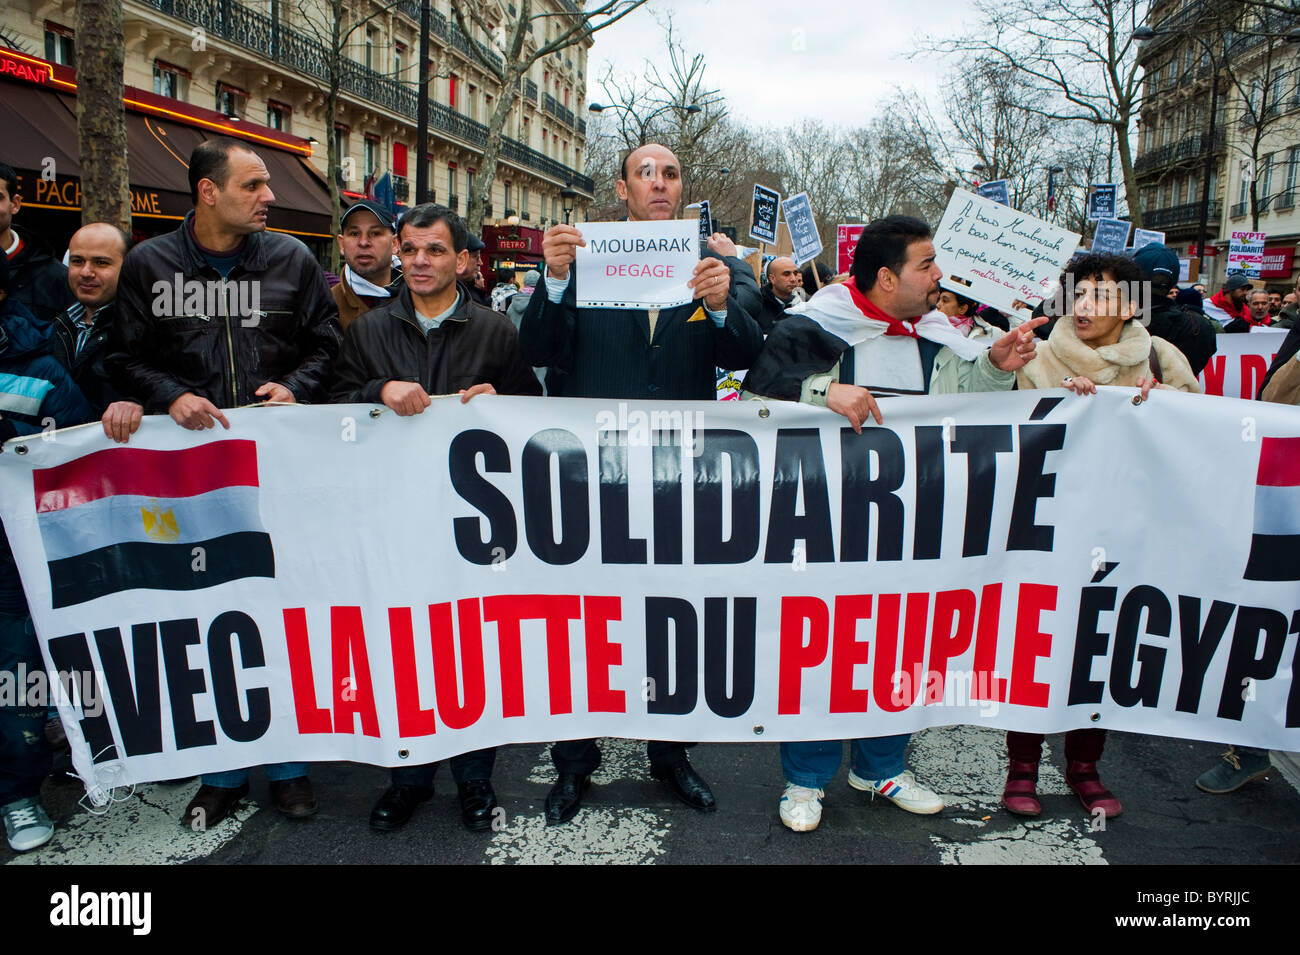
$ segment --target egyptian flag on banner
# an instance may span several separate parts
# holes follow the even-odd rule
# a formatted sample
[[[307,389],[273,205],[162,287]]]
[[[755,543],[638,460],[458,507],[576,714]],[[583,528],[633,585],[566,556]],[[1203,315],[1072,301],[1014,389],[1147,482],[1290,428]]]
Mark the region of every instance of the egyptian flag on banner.
[[[1263,437],[1262,441],[1257,481],[1252,542],[1244,579],[1264,581],[1300,581],[1300,437]]]
[[[34,470],[33,479],[38,523],[50,572],[53,608],[67,607],[128,589],[199,590],[245,577],[274,577],[274,557],[270,538],[260,522],[256,443],[249,440],[222,440],[189,449],[169,451],[117,447],[89,454],[55,467]]]

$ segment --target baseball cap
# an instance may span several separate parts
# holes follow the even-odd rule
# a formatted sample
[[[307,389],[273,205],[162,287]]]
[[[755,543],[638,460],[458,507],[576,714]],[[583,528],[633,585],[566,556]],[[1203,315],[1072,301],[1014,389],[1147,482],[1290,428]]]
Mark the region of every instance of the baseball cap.
[[[1163,244],[1151,243],[1140,248],[1134,255],[1134,259],[1140,270],[1143,279],[1149,281],[1159,277],[1168,276],[1172,281],[1176,281],[1180,273],[1180,263],[1176,253]]]
[[[340,219],[340,228],[342,228],[348,217],[354,212],[360,209],[369,211],[376,216],[380,223],[391,229],[395,230],[395,220],[391,212],[378,203],[368,199],[359,199],[342,212]]]
[[[1226,291],[1230,292],[1240,288],[1247,287],[1251,284],[1247,278],[1240,274],[1238,274],[1228,277],[1222,288]]]

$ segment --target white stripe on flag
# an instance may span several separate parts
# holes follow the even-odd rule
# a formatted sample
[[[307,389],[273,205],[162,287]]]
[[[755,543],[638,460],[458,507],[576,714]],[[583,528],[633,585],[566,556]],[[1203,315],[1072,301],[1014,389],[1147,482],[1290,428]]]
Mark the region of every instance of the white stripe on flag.
[[[237,532],[263,530],[259,512],[257,487],[237,486],[218,489],[195,497],[162,499],[135,495],[115,495],[70,508],[41,513],[37,519],[48,561],[82,554],[107,546],[129,542],[187,543],[206,540]],[[154,521],[154,535],[146,533],[144,510],[156,513],[170,511],[171,520]],[[173,521],[177,536],[168,537]]]
[[[1253,530],[1255,534],[1280,535],[1300,535],[1300,486],[1286,487],[1257,486],[1256,492]]]

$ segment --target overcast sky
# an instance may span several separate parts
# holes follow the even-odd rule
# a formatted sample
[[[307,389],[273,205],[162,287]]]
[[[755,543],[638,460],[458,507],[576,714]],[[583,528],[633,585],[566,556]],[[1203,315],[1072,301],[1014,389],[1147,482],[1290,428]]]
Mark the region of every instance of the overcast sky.
[[[896,86],[916,89],[933,102],[942,74],[922,57],[909,61],[905,55],[925,33],[943,34],[954,31],[971,7],[962,0],[924,0],[848,2],[844,0],[749,0],[654,0],[594,37],[588,80],[588,99],[601,100],[598,80],[612,61],[617,74],[640,71],[647,56],[664,56],[663,32],[654,18],[668,12],[689,53],[704,53],[707,63],[706,80],[725,95],[733,115],[760,124],[780,124],[810,116],[846,126],[862,125],[873,117],[876,105],[889,98]]]

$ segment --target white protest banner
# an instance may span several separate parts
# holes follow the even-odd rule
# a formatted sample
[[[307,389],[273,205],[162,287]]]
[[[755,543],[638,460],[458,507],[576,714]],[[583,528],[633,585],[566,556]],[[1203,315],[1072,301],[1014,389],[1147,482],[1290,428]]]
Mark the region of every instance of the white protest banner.
[[[779,210],[780,195],[777,191],[755,184],[753,190],[749,236],[764,243],[771,244],[777,242],[777,226]]]
[[[1198,378],[1206,394],[1251,400],[1255,398],[1266,374],[1287,335],[1287,330],[1267,330],[1252,334],[1217,334],[1217,349]]]
[[[1149,244],[1165,244],[1165,232],[1159,231],[1140,229],[1135,229],[1133,233],[1133,238],[1132,251],[1135,252]]]
[[[954,191],[935,236],[936,261],[944,272],[940,282],[943,287],[1021,318],[1028,318],[1033,306],[1056,292],[1063,268],[1078,247],[1079,234],[960,189]]]
[[[823,248],[807,192],[803,192],[782,201],[783,215],[788,227],[793,247],[793,256],[797,264],[801,265],[817,257],[822,252]]]
[[[1126,220],[1108,219],[1098,219],[1090,251],[1094,253],[1100,253],[1123,254],[1127,246],[1131,223]]]
[[[699,219],[671,220],[577,224],[587,245],[577,247],[575,266],[577,306],[628,309],[667,308],[691,302],[694,293],[687,285],[699,260]]]
[[[1117,194],[1117,184],[1109,183],[1094,183],[1089,185],[1086,202],[1087,214],[1087,219],[1092,220],[1114,218],[1116,214]]]
[[[93,786],[111,786],[291,760],[413,765],[492,745],[593,737],[730,742],[857,738],[963,723],[1046,733],[1087,726],[1300,751],[1300,665],[1294,634],[1300,615],[1299,422],[1295,408],[1159,391],[1135,407],[1133,389],[1105,388],[1084,399],[1057,390],[886,399],[884,425],[855,432],[829,410],[780,401],[655,403],[589,399],[437,398],[425,413],[405,418],[361,404],[229,410],[230,430],[192,433],[150,416],[128,446],[111,445],[97,425],[9,442],[0,455],[0,508],[47,664],[76,691],[58,702],[78,773]]]
[[[1254,278],[1259,277],[1263,262],[1266,234],[1262,232],[1233,231],[1230,238],[1226,275],[1240,274]]]

